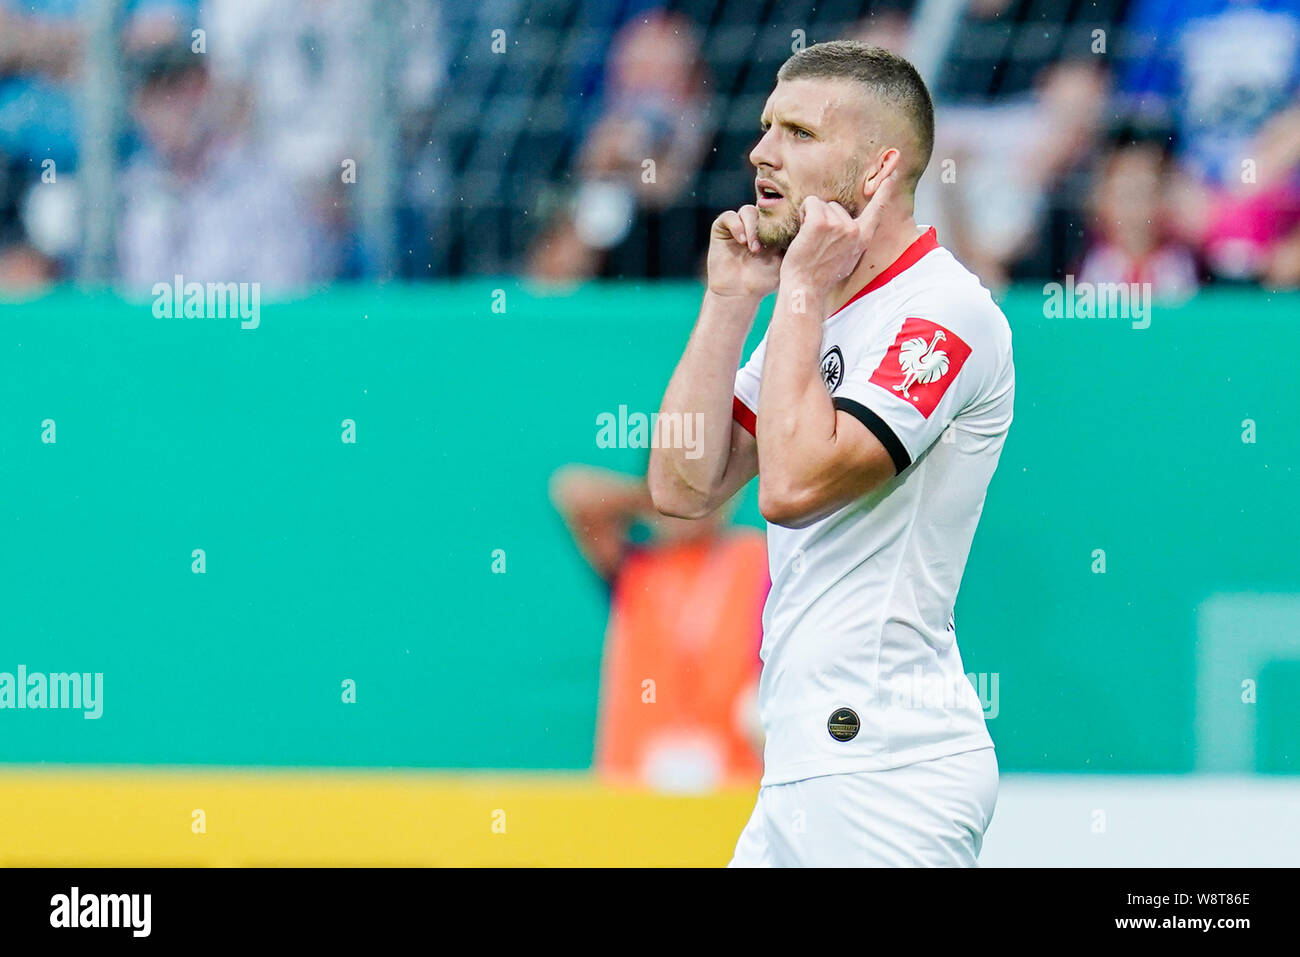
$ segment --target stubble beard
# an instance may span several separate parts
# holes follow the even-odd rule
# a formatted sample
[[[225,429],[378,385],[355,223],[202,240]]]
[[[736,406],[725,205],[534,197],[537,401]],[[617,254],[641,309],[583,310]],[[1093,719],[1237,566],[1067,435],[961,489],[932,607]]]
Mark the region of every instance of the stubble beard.
[[[798,207],[787,198],[778,210],[761,210],[757,226],[758,239],[762,245],[783,253],[787,251],[798,231],[800,225]]]
[[[781,206],[774,210],[760,210],[757,231],[759,243],[782,253],[786,252],[798,233],[801,225],[799,213],[802,197],[796,202],[788,196]],[[851,216],[858,217],[865,205],[860,191],[861,172],[854,168],[836,188],[830,191],[830,199],[841,204]]]

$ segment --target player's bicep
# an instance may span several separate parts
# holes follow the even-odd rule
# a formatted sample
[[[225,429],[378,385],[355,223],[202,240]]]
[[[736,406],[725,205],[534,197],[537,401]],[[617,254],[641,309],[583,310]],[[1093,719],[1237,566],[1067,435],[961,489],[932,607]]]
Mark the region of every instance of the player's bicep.
[[[836,481],[844,496],[841,504],[864,495],[895,477],[901,469],[894,451],[890,449],[887,434],[883,437],[879,432],[868,427],[862,416],[842,408],[836,408],[836,465],[838,473]]]
[[[806,499],[796,509],[790,520],[778,523],[791,527],[802,527],[822,519],[848,504],[868,494],[892,479],[897,473],[895,462],[884,444],[853,415],[837,410],[833,451],[821,465],[821,473],[810,482],[805,491]]]
[[[802,528],[824,518],[890,481],[897,473],[895,462],[885,445],[855,417],[843,411],[836,412],[834,441],[829,445],[829,451],[806,463],[807,471],[797,488],[778,490],[760,488],[760,508],[769,522],[789,528]]]

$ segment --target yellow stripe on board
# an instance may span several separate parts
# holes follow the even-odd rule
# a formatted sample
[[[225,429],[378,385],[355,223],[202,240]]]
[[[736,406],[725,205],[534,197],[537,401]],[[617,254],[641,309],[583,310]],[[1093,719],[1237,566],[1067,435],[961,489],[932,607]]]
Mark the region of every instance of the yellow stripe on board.
[[[756,789],[733,790],[705,797],[669,796],[611,788],[586,775],[368,771],[58,769],[9,767],[0,771],[0,866],[725,866],[754,803]],[[203,811],[206,833],[193,833],[196,810]]]

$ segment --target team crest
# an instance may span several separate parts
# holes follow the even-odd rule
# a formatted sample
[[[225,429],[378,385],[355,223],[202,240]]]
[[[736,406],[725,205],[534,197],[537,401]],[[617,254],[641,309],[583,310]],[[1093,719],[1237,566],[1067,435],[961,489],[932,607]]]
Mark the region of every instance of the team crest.
[[[843,379],[844,371],[844,363],[842,353],[838,346],[834,346],[822,357],[820,367],[824,382],[828,391],[833,393]]]

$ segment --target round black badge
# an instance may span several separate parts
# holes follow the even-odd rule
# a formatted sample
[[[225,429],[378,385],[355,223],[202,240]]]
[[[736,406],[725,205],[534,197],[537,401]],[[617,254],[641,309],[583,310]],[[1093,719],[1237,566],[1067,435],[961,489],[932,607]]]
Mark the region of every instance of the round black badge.
[[[858,716],[853,710],[846,708],[837,708],[828,719],[827,728],[830,735],[838,741],[845,742],[852,740],[858,733],[860,729],[860,722]]]
[[[827,391],[833,393],[842,381],[844,374],[844,362],[842,353],[839,347],[835,346],[828,350],[821,360],[820,368]]]

